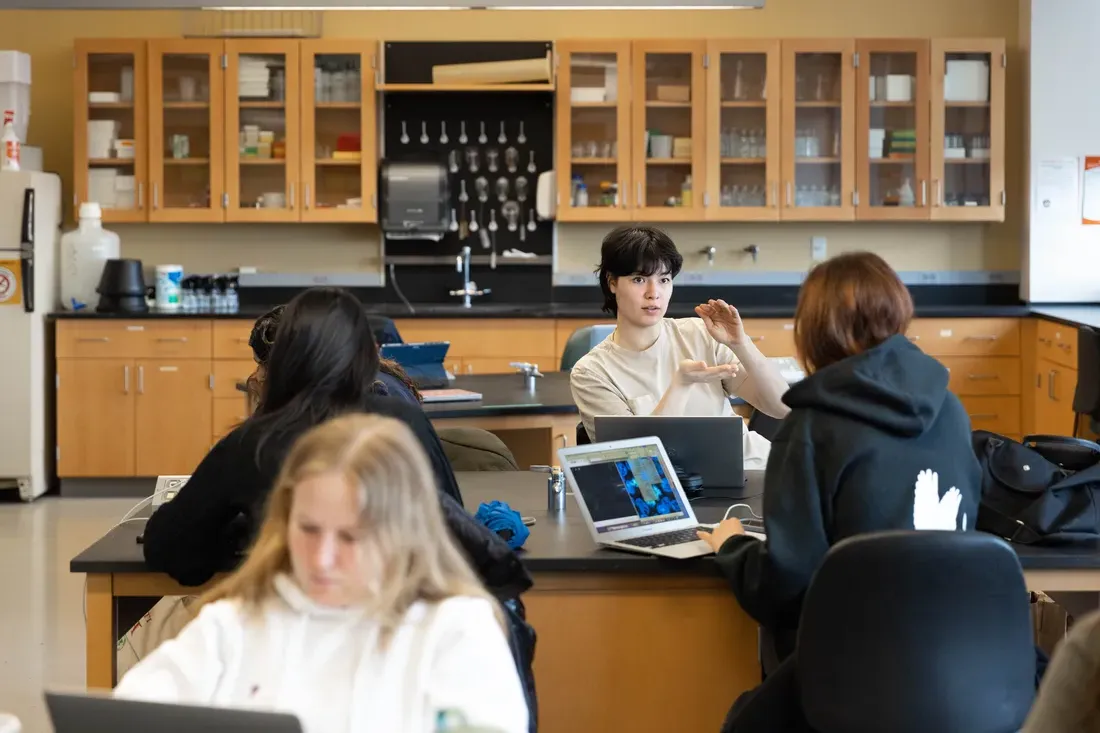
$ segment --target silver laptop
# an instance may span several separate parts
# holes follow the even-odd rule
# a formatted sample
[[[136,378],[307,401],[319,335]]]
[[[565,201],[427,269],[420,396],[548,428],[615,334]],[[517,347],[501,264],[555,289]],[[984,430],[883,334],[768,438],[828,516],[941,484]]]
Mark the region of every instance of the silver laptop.
[[[703,417],[629,416],[596,416],[594,420],[595,439],[599,441],[614,441],[653,435],[661,439],[673,467],[687,474],[696,474],[701,478],[703,490],[719,490],[740,489],[745,485],[743,432],[743,419],[738,416]]]
[[[303,729],[297,717],[289,714],[231,709],[133,701],[98,695],[68,694],[45,692],[45,698],[55,733],[117,733],[121,731],[168,733],[194,733],[198,731],[216,731],[220,733],[302,733]]]
[[[696,532],[701,528],[673,470],[667,454],[659,438],[651,436],[637,439],[597,443],[558,450],[561,466],[595,542],[600,545],[628,551],[674,558],[690,558],[713,554],[708,544],[698,539]]]

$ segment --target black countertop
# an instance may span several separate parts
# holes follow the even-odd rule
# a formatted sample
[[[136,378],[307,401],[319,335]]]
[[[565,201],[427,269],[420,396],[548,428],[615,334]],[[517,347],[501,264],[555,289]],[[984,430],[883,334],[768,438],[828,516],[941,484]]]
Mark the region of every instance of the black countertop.
[[[523,515],[535,517],[536,521],[522,553],[523,562],[532,573],[563,572],[718,575],[717,567],[712,558],[673,560],[598,548],[593,541],[574,500],[569,498],[564,516],[550,516],[546,510],[546,475],[526,472],[483,472],[457,474],[467,511],[474,512],[480,503],[496,499],[507,502]],[[148,573],[137,537],[143,529],[143,522],[130,522],[115,528],[70,561],[70,573]],[[1025,570],[1100,570],[1100,542],[1087,542],[1071,546],[1040,548],[1013,545]],[[749,472],[743,498],[706,498],[692,503],[700,522],[718,522],[731,503],[748,503],[759,512],[762,499],[763,472]]]
[[[366,307],[372,313],[393,318],[543,318],[614,319],[601,311],[600,304],[572,303],[510,304],[480,304],[468,309],[452,304],[413,304],[414,312],[402,305],[367,303]],[[150,311],[146,313],[128,314],[65,311],[50,313],[49,318],[58,320],[113,319],[235,319],[254,320],[269,310],[270,306],[248,306],[235,313],[190,313]],[[937,305],[916,307],[916,316],[923,318],[952,317],[1024,317],[1032,312],[1026,305],[987,305]],[[767,306],[749,305],[738,308],[744,318],[793,318],[794,307],[790,305]],[[671,317],[689,317],[694,315],[694,303],[670,305],[667,315]]]
[[[1100,330],[1100,305],[1080,304],[1082,305],[1036,305],[1031,307],[1031,314],[1038,317],[1059,322],[1074,327],[1089,327]]]
[[[578,410],[572,399],[568,372],[553,371],[536,380],[535,392],[528,392],[522,375],[479,375],[457,376],[450,387],[482,394],[483,400],[474,402],[429,403],[424,405],[424,410],[431,419],[560,414],[577,414]]]

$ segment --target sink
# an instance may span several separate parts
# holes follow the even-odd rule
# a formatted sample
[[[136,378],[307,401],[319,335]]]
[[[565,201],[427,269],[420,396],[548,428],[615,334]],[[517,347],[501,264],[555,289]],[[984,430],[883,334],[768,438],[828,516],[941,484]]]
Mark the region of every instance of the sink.
[[[425,303],[419,304],[414,303],[413,306],[417,313],[427,315],[435,314],[444,315],[468,315],[472,317],[483,315],[517,314],[541,309],[546,307],[536,304],[527,305],[521,304],[479,304],[475,303],[469,308],[465,308],[461,303],[451,304]],[[392,310],[387,307],[387,313],[396,316],[404,314],[408,311],[400,306],[393,306]]]

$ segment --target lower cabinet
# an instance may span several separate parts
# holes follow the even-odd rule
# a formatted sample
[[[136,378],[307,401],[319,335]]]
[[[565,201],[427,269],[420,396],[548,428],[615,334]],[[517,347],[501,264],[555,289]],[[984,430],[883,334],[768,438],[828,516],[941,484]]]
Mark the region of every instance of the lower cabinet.
[[[1073,409],[1073,401],[1077,380],[1077,371],[1045,359],[1038,359],[1036,363],[1036,373],[1034,381],[1035,395],[1035,424],[1031,432],[1035,434],[1067,436],[1073,435],[1076,416]]]
[[[133,361],[125,359],[58,359],[57,364],[57,469],[59,477],[107,477],[135,475],[136,442],[135,437],[135,371]]]
[[[136,457],[134,474],[138,476],[154,476],[162,474],[190,474],[209,450],[213,408],[211,396],[212,373],[210,360],[140,360],[136,362],[137,387],[133,420],[136,430]]]

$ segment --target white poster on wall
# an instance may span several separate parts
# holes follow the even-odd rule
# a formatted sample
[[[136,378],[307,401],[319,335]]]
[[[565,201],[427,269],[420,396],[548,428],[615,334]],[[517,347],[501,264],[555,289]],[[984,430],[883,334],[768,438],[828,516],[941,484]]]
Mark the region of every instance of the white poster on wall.
[[[1042,220],[1044,224],[1071,225],[1077,221],[1079,196],[1079,177],[1080,163],[1076,157],[1063,157],[1039,161],[1035,186],[1034,217]]]

